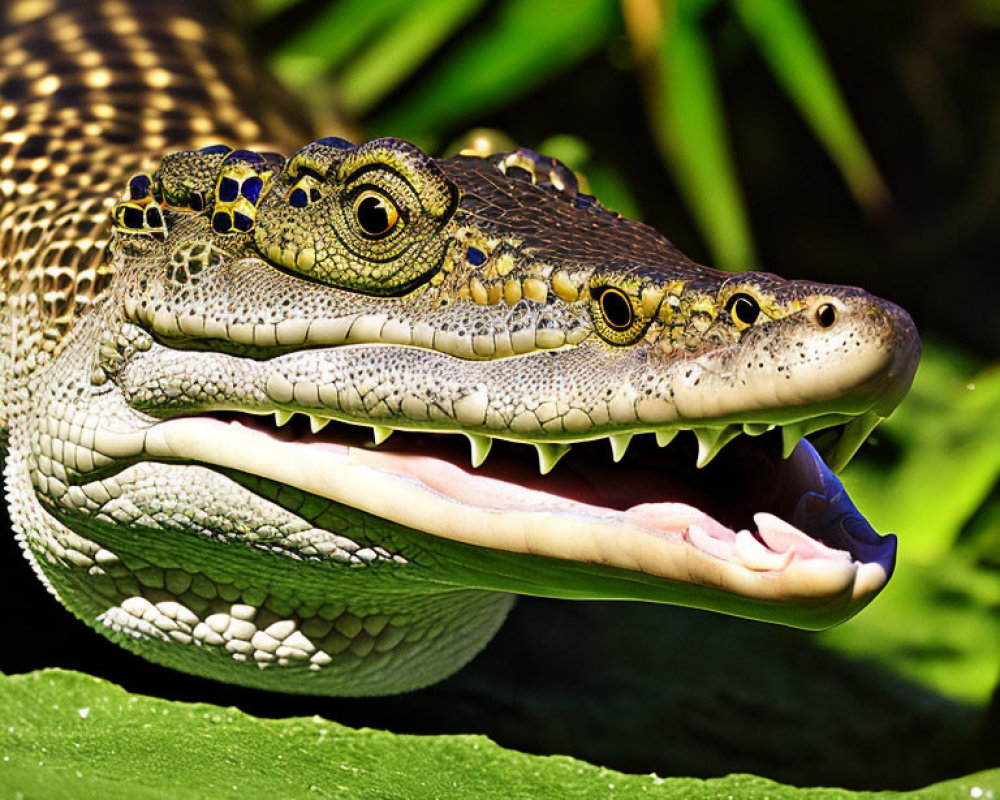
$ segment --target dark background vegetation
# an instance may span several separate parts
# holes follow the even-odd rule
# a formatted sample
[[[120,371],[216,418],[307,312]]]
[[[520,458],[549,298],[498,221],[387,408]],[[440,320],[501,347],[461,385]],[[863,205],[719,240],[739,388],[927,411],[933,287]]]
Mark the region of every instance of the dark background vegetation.
[[[994,692],[1000,664],[1000,240],[1000,3],[990,0],[955,2],[759,2],[773,17],[754,20],[749,3],[681,0],[680,5],[606,0],[506,2],[261,0],[240,5],[260,54],[314,111],[324,133],[403,136],[437,153],[452,151],[481,127],[502,148],[509,142],[553,152],[583,174],[606,204],[657,226],[694,259],[731,268],[762,266],[785,276],[861,285],[910,309],[925,339],[926,356],[911,396],[844,473],[845,482],[878,529],[900,534],[900,561],[890,587],[869,609],[840,629],[817,635],[666,607],[522,600],[498,638],[470,667],[439,686],[400,698],[344,700],[274,696],[203,681],[156,667],[120,650],[69,617],[40,586],[8,536],[3,543],[0,608],[6,609],[0,671],[13,672],[59,665],[110,678],[135,692],[232,705],[263,715],[319,714],[344,723],[420,733],[482,732],[507,746],[538,753],[565,753],[631,772],[707,776],[742,770],[801,784],[904,789],[1000,763],[1000,708]],[[828,69],[837,113],[808,122],[825,85],[808,64]],[[780,68],[782,46],[804,48]],[[699,57],[677,63],[678,47]]]

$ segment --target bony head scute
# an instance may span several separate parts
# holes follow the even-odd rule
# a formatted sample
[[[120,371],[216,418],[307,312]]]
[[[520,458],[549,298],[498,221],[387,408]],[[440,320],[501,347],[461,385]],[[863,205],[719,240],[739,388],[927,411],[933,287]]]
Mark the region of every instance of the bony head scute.
[[[288,204],[295,208],[304,208],[311,203],[317,202],[323,197],[319,187],[321,179],[310,172],[306,172],[294,182],[287,196]]]
[[[275,153],[260,153],[243,150],[234,150],[225,155],[221,163],[219,174],[214,187],[214,199],[211,223],[214,231],[221,234],[246,233],[253,229],[259,204],[262,197],[284,165],[284,157]]]

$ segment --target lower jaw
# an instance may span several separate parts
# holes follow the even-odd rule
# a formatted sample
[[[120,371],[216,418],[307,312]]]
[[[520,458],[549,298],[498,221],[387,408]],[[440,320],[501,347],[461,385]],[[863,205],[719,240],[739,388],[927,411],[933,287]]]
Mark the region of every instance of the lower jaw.
[[[169,419],[146,431],[142,459],[196,462],[252,474],[306,491],[433,536],[500,551],[543,556],[621,570],[673,583],[693,585],[740,600],[773,608],[766,614],[747,614],[783,622],[796,617],[795,605],[829,605],[834,616],[846,617],[872,597],[888,579],[894,556],[894,541],[878,537],[854,509],[839,483],[804,442],[788,460],[781,460],[777,442],[764,437],[732,444],[709,468],[695,471],[683,457],[693,444],[682,439],[665,452],[648,443],[633,446],[621,465],[597,454],[599,443],[577,446],[549,477],[533,475],[515,451],[500,447],[478,471],[461,465],[462,452],[451,446],[458,436],[396,435],[376,450],[362,445],[348,425],[316,436],[289,428],[277,430],[245,414]],[[827,543],[806,535],[792,525],[798,518],[823,524]],[[844,549],[864,554],[854,559]]]

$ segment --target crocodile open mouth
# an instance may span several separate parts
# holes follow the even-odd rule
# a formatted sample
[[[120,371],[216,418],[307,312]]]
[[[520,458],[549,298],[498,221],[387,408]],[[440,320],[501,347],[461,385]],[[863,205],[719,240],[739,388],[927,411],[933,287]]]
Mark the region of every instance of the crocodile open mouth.
[[[321,430],[313,432],[307,415],[295,414],[284,425],[274,425],[270,416],[225,412],[212,415],[235,422],[286,442],[307,446],[338,445],[357,449],[358,457],[380,468],[417,478],[438,492],[501,511],[543,504],[549,508],[578,506],[604,511],[629,512],[648,504],[682,504],[698,508],[731,530],[754,529],[753,515],[762,511],[790,521],[802,496],[809,491],[823,491],[819,472],[804,471],[804,456],[783,460],[781,433],[777,429],[758,437],[738,436],[708,465],[697,468],[698,444],[692,432],[682,431],[665,447],[658,447],[653,435],[637,435],[622,459],[616,463],[605,440],[576,443],[548,475],[540,475],[527,445],[495,439],[489,457],[476,469],[469,466],[468,447],[462,436],[446,433],[395,431],[391,437],[375,445],[369,428],[329,420]],[[831,548],[846,549],[841,541],[829,541]],[[824,542],[822,529],[814,537]]]
[[[794,622],[816,628],[846,618],[873,597],[891,576],[895,555],[895,536],[879,536],[856,510],[843,488],[809,442],[803,439],[788,458],[782,458],[781,433],[776,430],[757,437],[737,436],[707,467],[696,467],[698,448],[693,435],[683,431],[666,447],[658,447],[654,435],[640,435],[617,464],[603,441],[577,443],[549,475],[539,475],[523,444],[496,440],[489,458],[479,468],[470,467],[464,436],[399,431],[375,447],[368,428],[333,422],[313,432],[306,415],[294,415],[282,426],[269,416],[222,411],[208,416],[167,420],[154,428],[210,423],[216,445],[190,454],[225,467],[230,459],[246,471],[339,501],[349,496],[351,505],[429,534],[495,549],[581,561],[691,584],[773,605],[837,606],[832,616]],[[198,436],[193,430],[172,435],[169,450],[184,450]],[[787,622],[785,611],[750,610],[746,615]],[[733,611],[729,603],[703,603]]]

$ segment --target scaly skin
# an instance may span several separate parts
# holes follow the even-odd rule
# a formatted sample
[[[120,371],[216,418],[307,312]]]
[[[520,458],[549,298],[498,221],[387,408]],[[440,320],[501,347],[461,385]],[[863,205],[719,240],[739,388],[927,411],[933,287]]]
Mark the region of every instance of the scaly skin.
[[[875,536],[803,435],[830,427],[825,452],[840,467],[908,389],[920,351],[906,312],[858,289],[781,279],[761,271],[732,275],[695,265],[654,230],[605,210],[579,191],[571,170],[531,151],[435,160],[399,139],[356,145],[323,138],[286,157],[206,143],[291,139],[285,120],[251,121],[247,81],[203,83],[215,32],[204,23],[160,6],[140,18],[119,2],[27,20],[35,5],[12,5],[9,19],[25,18],[5,39],[4,143],[0,253],[5,259],[2,343],[7,495],[18,536],[39,575],[72,612],[110,638],[152,660],[221,680],[298,693],[374,694],[404,691],[444,678],[472,657],[500,626],[515,593],[680,603],[806,627],[823,627],[847,618],[871,599],[892,573],[894,540]],[[243,65],[238,45],[231,44],[226,65]],[[456,442],[468,436],[474,468]],[[34,59],[47,40],[51,56]]]

